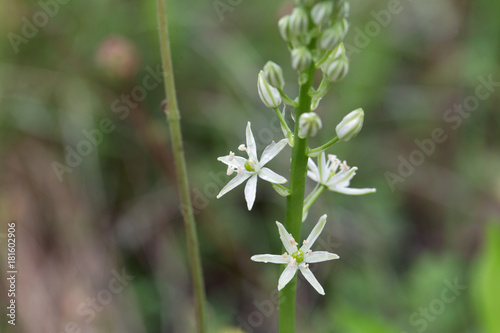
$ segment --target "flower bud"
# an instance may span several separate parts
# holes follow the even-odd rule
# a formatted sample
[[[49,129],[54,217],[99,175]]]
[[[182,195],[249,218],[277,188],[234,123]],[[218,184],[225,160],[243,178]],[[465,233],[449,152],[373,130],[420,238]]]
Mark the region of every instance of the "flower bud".
[[[364,111],[360,108],[353,111],[344,117],[342,121],[336,126],[336,132],[339,140],[344,141],[348,141],[359,133],[363,125],[364,115]]]
[[[319,49],[324,50],[331,50],[341,42],[345,36],[347,32],[348,28],[348,24],[347,20],[343,19],[343,20],[337,23],[331,27],[323,31],[318,41],[318,45]]]
[[[349,13],[350,7],[349,2],[345,1],[339,1],[336,5],[336,11],[335,9],[336,14],[336,18],[341,19],[349,17]]]
[[[288,15],[286,15],[279,20],[278,25],[280,33],[282,37],[285,41],[289,41],[291,38],[290,27],[289,29],[290,16]]]
[[[312,112],[308,112],[301,115],[299,119],[299,129],[298,136],[303,139],[307,137],[312,137],[316,135],[319,130],[323,126],[320,117],[316,113]]]
[[[311,63],[312,59],[312,55],[306,47],[301,47],[294,49],[291,53],[291,57],[292,67],[298,71],[303,71],[309,67]]]
[[[344,78],[348,74],[349,64],[346,54],[340,54],[339,56],[335,56],[335,53],[333,53],[324,63],[321,68],[328,82],[338,82]]]
[[[322,1],[317,4],[312,8],[311,13],[311,17],[313,21],[316,25],[321,25],[326,23],[329,21],[333,11],[333,2],[329,1]]]
[[[292,34],[296,37],[298,37],[308,32],[309,21],[307,13],[304,9],[299,7],[300,8],[295,8],[290,16],[289,22],[289,26],[291,33]]]
[[[277,107],[281,104],[282,100],[279,91],[274,87],[269,84],[264,76],[264,72],[260,71],[258,78],[258,92],[261,99],[264,104],[269,108],[273,108]]]
[[[268,61],[264,67],[263,70],[265,78],[269,83],[271,85],[274,87],[279,89],[283,89],[285,84],[283,74],[282,68],[277,64],[271,61]]]

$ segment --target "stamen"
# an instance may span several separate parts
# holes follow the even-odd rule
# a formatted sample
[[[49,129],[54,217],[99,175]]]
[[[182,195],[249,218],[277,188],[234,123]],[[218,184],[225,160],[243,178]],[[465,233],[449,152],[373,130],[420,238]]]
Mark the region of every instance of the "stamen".
[[[230,151],[228,160],[231,161],[233,160],[235,155],[234,152]]]
[[[305,267],[305,269],[308,269],[309,268],[309,264],[306,264]]]
[[[285,258],[287,258],[288,254],[286,251],[285,253],[283,253],[282,257]]]
[[[312,253],[312,251],[310,248],[307,253],[309,255],[313,254]]]
[[[246,151],[246,146],[243,144],[241,144],[238,148],[239,151]]]
[[[242,173],[242,169],[241,166],[238,166],[237,170],[237,174],[240,175]]]
[[[303,242],[303,245],[307,245],[308,243],[307,239],[306,241],[305,239]]]
[[[226,173],[228,176],[229,176],[233,174],[234,172],[234,168],[230,166],[229,165]]]
[[[343,170],[348,170],[351,168],[347,165],[346,161],[343,161],[343,162],[340,167],[342,171]]]
[[[292,246],[296,246],[298,244],[293,237],[290,237],[290,242]]]
[[[296,260],[296,259],[292,257],[290,260],[289,266],[292,267],[294,267]]]

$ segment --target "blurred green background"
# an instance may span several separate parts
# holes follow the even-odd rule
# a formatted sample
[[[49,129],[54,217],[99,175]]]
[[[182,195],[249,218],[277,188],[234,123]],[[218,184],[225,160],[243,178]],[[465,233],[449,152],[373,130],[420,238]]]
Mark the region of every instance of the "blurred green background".
[[[193,307],[183,226],[163,107],[164,89],[157,79],[160,61],[158,44],[155,1],[107,1],[3,0],[0,5],[0,195],[1,253],[6,254],[7,223],[17,221],[17,325],[11,328],[6,322],[6,255],[1,255],[1,331],[24,332],[194,332]],[[327,212],[330,220],[316,247],[340,254],[341,260],[312,268],[327,293],[322,297],[299,278],[298,332],[329,333],[500,332],[500,116],[497,105],[500,101],[500,3],[495,1],[403,1],[351,2],[351,28],[345,40],[352,59],[348,78],[336,85],[318,108],[324,128],[311,143],[314,147],[332,138],[335,125],[350,111],[362,106],[366,114],[363,132],[347,144],[338,144],[328,151],[360,168],[353,187],[376,187],[378,193],[361,197],[327,193],[315,204],[303,229],[308,233],[317,217]],[[289,54],[277,31],[277,20],[291,9],[291,1],[208,0],[204,1],[167,1],[180,108],[210,309],[210,324],[212,332],[275,332],[277,327],[276,294],[279,267],[250,262],[251,254],[280,252],[281,248],[274,220],[284,221],[284,201],[268,184],[260,183],[256,205],[251,213],[246,210],[242,186],[217,201],[214,197],[228,179],[223,165],[215,160],[243,142],[246,122],[251,120],[259,149],[282,137],[274,115],[259,100],[256,87],[258,70],[270,59],[284,67],[288,95],[296,96],[296,77],[290,67]],[[270,166],[279,173],[287,175],[288,147]],[[109,285],[121,273],[128,275],[119,291]],[[437,129],[440,141],[430,141]]]

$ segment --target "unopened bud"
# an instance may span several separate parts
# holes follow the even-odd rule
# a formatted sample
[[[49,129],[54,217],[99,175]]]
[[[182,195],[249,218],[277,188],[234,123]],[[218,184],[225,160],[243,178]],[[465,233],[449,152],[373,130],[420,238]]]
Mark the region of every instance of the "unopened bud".
[[[303,71],[309,67],[311,63],[312,59],[312,56],[309,50],[305,47],[301,47],[294,49],[291,53],[291,59],[292,67],[298,71]]]
[[[336,132],[339,140],[344,141],[348,141],[359,133],[362,128],[363,124],[364,116],[364,111],[360,108],[353,111],[344,117],[342,121],[336,126]]]
[[[303,139],[307,137],[311,137],[315,136],[322,126],[322,123],[320,117],[316,113],[312,112],[308,112],[301,115],[299,119],[299,129],[298,136]]]
[[[276,88],[283,89],[285,84],[283,74],[282,68],[277,64],[271,61],[268,61],[264,67],[263,69],[264,75],[269,84]]]
[[[298,37],[306,33],[307,33],[309,25],[309,21],[307,13],[305,9],[298,7],[300,8],[295,8],[290,16],[289,25],[290,30],[292,34],[296,37]]]
[[[289,29],[290,16],[288,15],[286,15],[279,20],[278,25],[280,33],[282,37],[285,41],[290,41],[291,37],[290,28]]]
[[[347,32],[348,28],[348,22],[344,19],[324,31],[318,41],[319,49],[324,50],[331,50],[341,42],[345,36]]]
[[[260,71],[258,78],[258,92],[261,99],[264,104],[269,108],[273,108],[277,107],[281,104],[282,100],[279,91],[275,87],[271,86],[264,76],[264,72]]]
[[[337,19],[341,19],[349,17],[349,13],[350,7],[349,2],[345,1],[339,1],[336,5],[336,11],[335,9],[336,15]]]
[[[347,57],[344,55],[342,55],[338,57],[329,57],[326,61],[321,68],[325,76],[327,81],[332,82],[338,82],[344,78],[348,74],[349,64]]]
[[[321,25],[326,23],[330,20],[333,10],[333,2],[329,1],[323,1],[318,3],[312,8],[311,13],[311,17],[313,21],[316,25]]]

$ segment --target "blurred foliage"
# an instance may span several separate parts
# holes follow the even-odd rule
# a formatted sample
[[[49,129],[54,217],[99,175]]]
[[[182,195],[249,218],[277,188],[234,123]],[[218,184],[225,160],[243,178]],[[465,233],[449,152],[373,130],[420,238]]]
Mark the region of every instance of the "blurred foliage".
[[[160,63],[154,1],[110,0],[68,1],[24,42],[12,47],[13,34],[21,36],[37,13],[47,12],[38,1],[5,0],[0,3],[0,217],[2,234],[11,220],[18,221],[19,281],[18,329],[23,332],[63,332],[67,323],[74,320],[84,332],[193,332],[194,322],[184,236],[166,123],[162,112],[163,90],[152,78]],[[485,0],[401,1],[401,13],[390,16],[384,27],[375,18],[390,2],[351,2],[351,28],[345,42],[358,49],[351,55],[351,73],[326,96],[318,110],[325,128],[310,142],[314,147],[330,139],[338,122],[350,111],[361,106],[366,113],[364,130],[348,145],[338,144],[330,151],[360,169],[352,187],[377,187],[377,194],[359,197],[324,194],[312,208],[308,222],[327,212],[330,220],[316,248],[338,253],[342,259],[331,265],[313,267],[327,294],[321,298],[305,283],[299,283],[298,332],[327,333],[500,332],[498,313],[500,184],[500,122],[498,85],[474,111],[463,114],[453,108],[475,94],[481,77],[500,82],[500,2]],[[288,95],[297,94],[295,75],[289,66],[289,54],[277,31],[277,19],[289,10],[291,1],[220,1],[230,8],[220,15],[211,1],[168,1],[176,75],[194,201],[198,223],[213,332],[276,332],[277,316],[275,294],[279,268],[250,262],[249,257],[257,253],[277,253],[281,247],[273,221],[284,221],[284,200],[267,184],[259,184],[259,195],[251,215],[246,209],[241,187],[217,201],[214,197],[227,179],[224,166],[215,160],[243,142],[246,121],[251,121],[260,149],[282,135],[271,114],[260,102],[256,88],[257,72],[270,59],[284,67]],[[76,310],[100,292],[123,266],[135,279],[88,323]],[[397,174],[403,159],[420,150],[415,141],[426,141],[440,127],[447,136],[404,180],[391,186],[386,172]],[[67,165],[68,151],[79,149],[87,154],[58,180],[53,164]],[[455,281],[467,287],[448,304],[441,296]],[[286,175],[287,150],[270,167]],[[92,133],[97,144],[85,145]],[[102,132],[103,122],[114,129]],[[370,34],[361,48],[362,34]],[[305,234],[313,226],[305,224]],[[2,318],[0,330],[7,328]],[[4,277],[0,287],[6,289]]]

